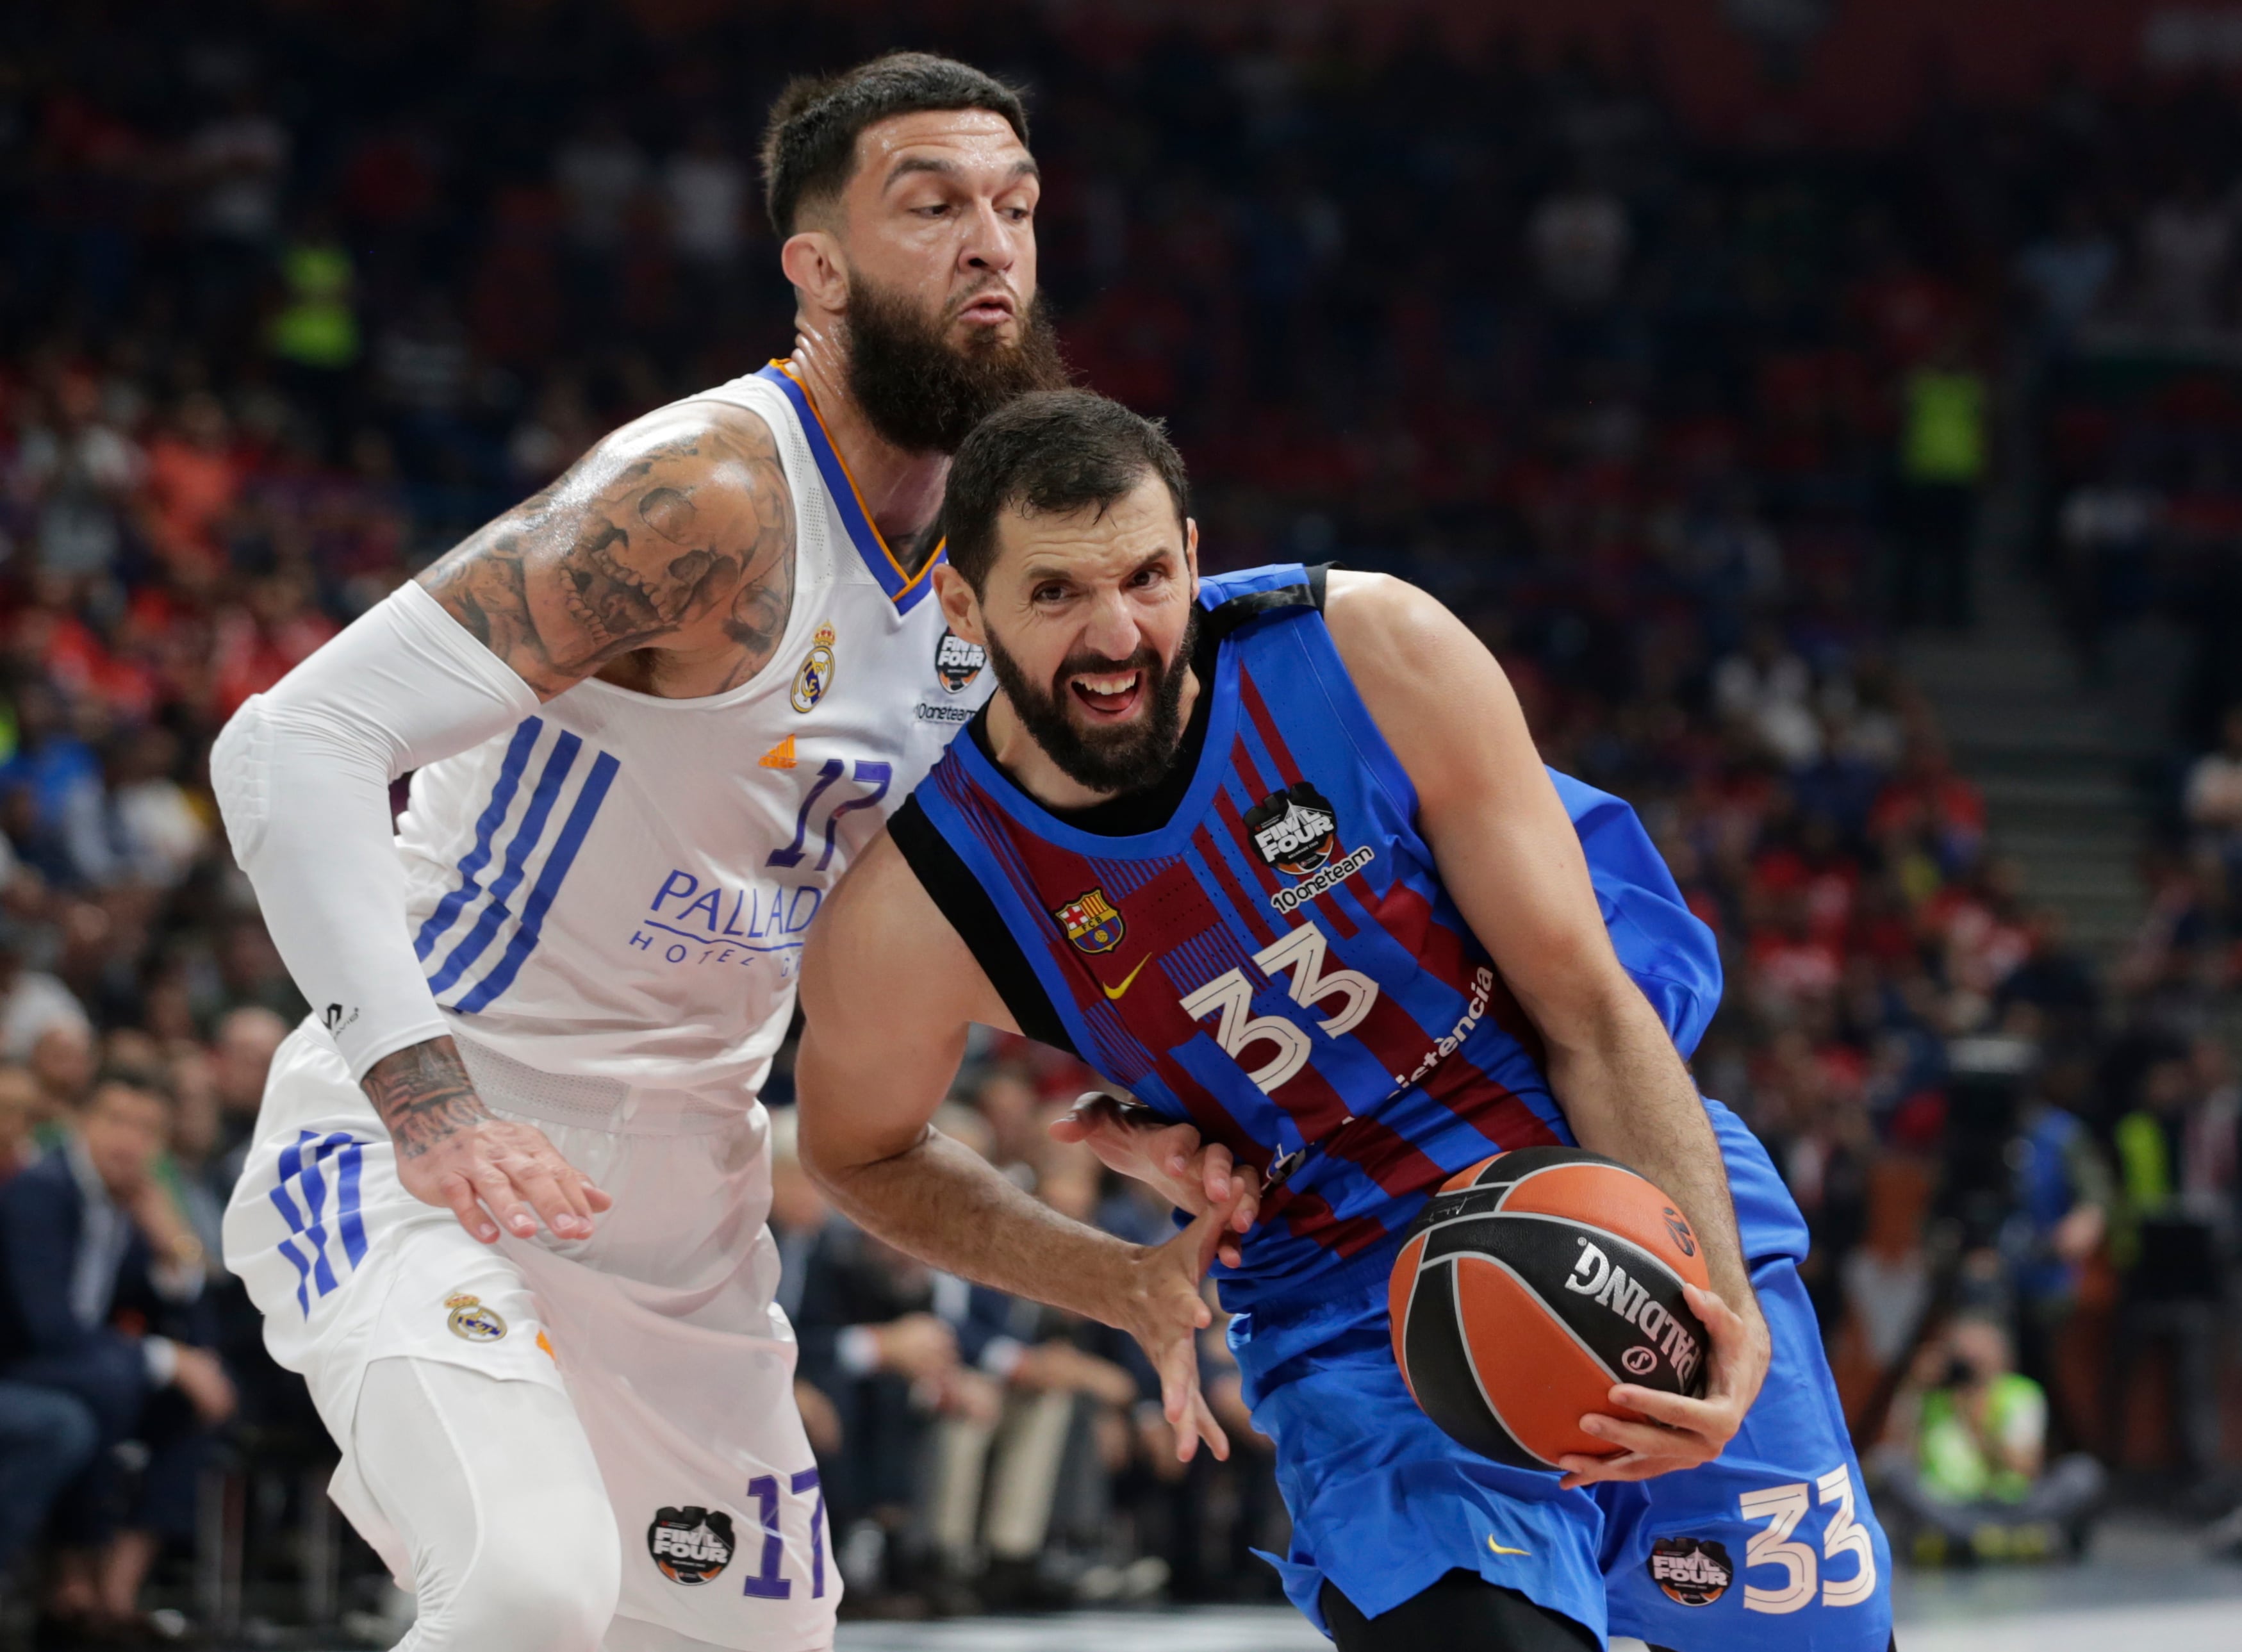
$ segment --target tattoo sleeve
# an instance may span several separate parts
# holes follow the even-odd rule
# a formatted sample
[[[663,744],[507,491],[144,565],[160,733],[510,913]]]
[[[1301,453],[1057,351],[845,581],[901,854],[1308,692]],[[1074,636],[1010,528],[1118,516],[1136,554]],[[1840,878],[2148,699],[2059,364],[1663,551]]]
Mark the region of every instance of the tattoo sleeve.
[[[477,1094],[453,1040],[446,1036],[411,1045],[379,1060],[363,1078],[362,1086],[393,1139],[401,1158],[418,1158],[460,1130],[493,1118]]]
[[[697,645],[737,648],[732,682],[745,681],[775,653],[790,614],[794,586],[792,505],[772,434],[757,416],[718,404],[701,403],[663,411],[609,436],[552,487],[477,532],[420,576],[432,595],[544,697],[553,697],[624,654],[691,639]]]

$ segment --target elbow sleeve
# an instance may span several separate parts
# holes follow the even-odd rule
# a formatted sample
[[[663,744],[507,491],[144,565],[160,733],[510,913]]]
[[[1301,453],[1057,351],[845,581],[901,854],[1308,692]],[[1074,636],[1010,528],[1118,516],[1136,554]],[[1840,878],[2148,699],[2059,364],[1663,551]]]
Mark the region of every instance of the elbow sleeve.
[[[419,587],[410,583],[370,611],[265,694],[251,698],[228,723],[211,750],[211,781],[235,860],[252,883],[267,929],[299,988],[328,1027],[356,1078],[384,1056],[447,1031],[410,944],[403,870],[395,851],[388,806],[389,784],[407,770],[468,749],[534,712],[535,694]]]

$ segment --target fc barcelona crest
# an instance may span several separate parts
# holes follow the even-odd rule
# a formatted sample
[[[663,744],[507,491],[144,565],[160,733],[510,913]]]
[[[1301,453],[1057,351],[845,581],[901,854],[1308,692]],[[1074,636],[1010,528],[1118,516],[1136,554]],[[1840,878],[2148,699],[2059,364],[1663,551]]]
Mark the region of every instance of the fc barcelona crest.
[[[1123,918],[1105,897],[1101,888],[1092,888],[1053,913],[1070,940],[1079,950],[1094,954],[1109,952],[1121,942],[1125,932]]]

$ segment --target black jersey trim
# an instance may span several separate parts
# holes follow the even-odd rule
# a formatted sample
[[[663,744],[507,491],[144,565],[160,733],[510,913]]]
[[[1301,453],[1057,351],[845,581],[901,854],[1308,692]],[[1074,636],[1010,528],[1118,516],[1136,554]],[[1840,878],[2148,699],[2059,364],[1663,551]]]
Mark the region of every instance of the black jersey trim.
[[[973,955],[1025,1036],[1080,1058],[1073,1042],[1014,936],[977,877],[912,796],[907,799],[888,823],[889,834],[923,886]]]
[[[1305,581],[1230,598],[1206,612],[1201,624],[1199,646],[1205,650],[1249,621],[1267,614],[1311,608],[1319,614],[1324,612],[1329,563],[1307,567]]]

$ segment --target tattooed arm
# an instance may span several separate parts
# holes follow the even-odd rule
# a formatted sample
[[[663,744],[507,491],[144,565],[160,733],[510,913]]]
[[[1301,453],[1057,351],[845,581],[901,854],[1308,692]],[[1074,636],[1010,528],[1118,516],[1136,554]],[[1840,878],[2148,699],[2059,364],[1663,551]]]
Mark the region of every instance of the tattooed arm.
[[[755,414],[716,402],[691,402],[661,410],[607,437],[553,487],[484,527],[427,570],[420,581],[444,608],[546,700],[594,674],[679,697],[718,693],[754,675],[774,655],[791,612],[794,581],[793,509],[770,430]]]
[[[792,506],[770,431],[752,413],[706,401],[664,409],[608,436],[553,487],[481,529],[429,569],[421,582],[439,603],[543,700],[600,674],[636,688],[683,696],[719,693],[755,675],[774,655],[789,620],[795,583]],[[532,1126],[497,1118],[478,1097],[451,1038],[439,1036],[396,1051],[368,1068],[361,1083],[396,1144],[400,1179],[420,1199],[451,1208],[468,1232],[487,1243],[499,1238],[499,1222],[520,1238],[534,1233],[540,1216],[563,1239],[589,1233],[592,1216],[612,1202]]]
[[[588,1236],[593,1215],[611,1206],[612,1198],[568,1164],[535,1127],[499,1118],[480,1100],[450,1037],[414,1044],[377,1062],[361,1083],[395,1143],[399,1179],[408,1191],[426,1202],[449,1207],[471,1234],[487,1244],[499,1239],[493,1216],[520,1238],[534,1234],[539,1216],[563,1239]]]

